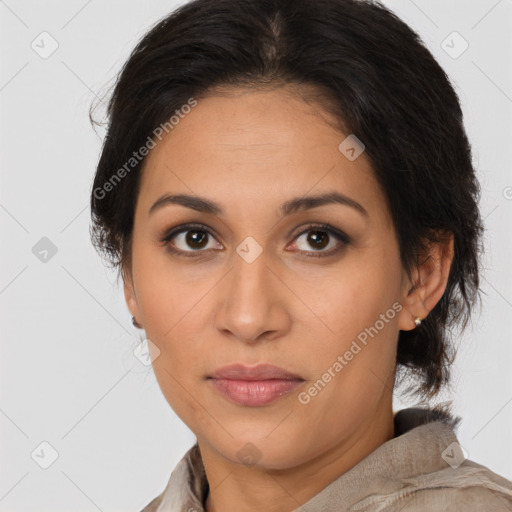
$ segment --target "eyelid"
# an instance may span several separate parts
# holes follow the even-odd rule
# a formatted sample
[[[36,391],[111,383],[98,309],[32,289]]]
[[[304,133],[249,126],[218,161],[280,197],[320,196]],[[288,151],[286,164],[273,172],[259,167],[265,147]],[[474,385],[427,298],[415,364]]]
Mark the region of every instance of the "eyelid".
[[[318,222],[311,222],[304,226],[304,225],[297,229],[296,233],[292,232],[291,236],[292,236],[294,240],[298,237],[306,233],[315,229],[319,231],[325,231],[335,235],[344,242],[349,243],[350,241],[350,237],[344,233],[344,232],[328,223]]]
[[[172,228],[164,229],[161,236],[159,236],[159,241],[163,243],[171,237],[180,233],[195,229],[203,231],[217,238],[218,236],[216,230],[205,224],[199,223],[186,223],[184,224],[178,225]]]
[[[196,254],[205,253],[209,252],[209,250],[183,251],[183,250],[174,248],[170,243],[172,238],[184,232],[190,231],[195,229],[199,231],[204,231],[207,235],[217,239],[217,236],[215,230],[204,224],[196,223],[187,223],[164,231],[163,235],[158,238],[161,245],[165,247],[170,251],[176,254],[186,256],[192,256]]]
[[[326,251],[322,250],[317,250],[305,251],[301,250],[297,251],[305,258],[316,257],[326,257],[333,256],[339,253],[345,246],[351,242],[351,238],[343,232],[328,223],[317,223],[313,222],[304,227],[299,228],[299,232],[293,235],[293,242],[295,243],[296,239],[314,230],[327,232],[331,237],[333,236],[341,242],[341,245]]]

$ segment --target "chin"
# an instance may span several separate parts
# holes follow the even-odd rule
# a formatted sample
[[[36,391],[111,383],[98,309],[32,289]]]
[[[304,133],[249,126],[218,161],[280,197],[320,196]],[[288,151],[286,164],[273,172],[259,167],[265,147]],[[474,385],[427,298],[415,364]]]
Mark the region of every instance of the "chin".
[[[215,443],[217,451],[233,463],[249,467],[257,467],[276,470],[291,468],[307,460],[307,456],[300,454],[297,450],[297,446],[301,444],[296,442],[293,437],[286,435],[273,437],[260,434],[258,437],[245,434],[228,439],[225,446],[220,446]]]

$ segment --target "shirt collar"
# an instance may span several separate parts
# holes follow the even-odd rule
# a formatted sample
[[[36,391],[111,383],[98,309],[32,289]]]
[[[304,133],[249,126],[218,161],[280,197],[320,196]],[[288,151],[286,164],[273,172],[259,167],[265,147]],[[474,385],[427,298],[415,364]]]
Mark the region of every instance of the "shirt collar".
[[[374,493],[392,492],[403,479],[440,470],[448,465],[440,455],[450,444],[457,441],[455,430],[462,418],[453,416],[442,406],[433,409],[419,408],[402,409],[394,414],[395,437],[384,443],[357,464],[326,487],[295,511],[327,512],[329,503],[336,503],[338,508],[344,509]],[[208,491],[208,483],[197,442],[183,457],[172,473],[167,486],[161,496],[158,508],[154,511],[184,512],[191,510],[205,512],[204,504]]]

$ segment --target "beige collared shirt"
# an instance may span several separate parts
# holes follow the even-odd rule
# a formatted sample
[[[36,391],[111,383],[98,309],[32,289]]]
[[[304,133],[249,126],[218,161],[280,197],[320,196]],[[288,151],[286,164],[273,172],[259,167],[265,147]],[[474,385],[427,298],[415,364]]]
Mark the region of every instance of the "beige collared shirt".
[[[451,512],[503,512],[512,511],[512,482],[473,461],[465,458],[454,431],[460,419],[419,408],[408,408],[394,414],[395,437],[383,444],[305,503],[292,512],[331,512],[338,511],[361,512],[416,512],[420,511]],[[185,455],[171,474],[168,484],[161,494],[152,500],[141,512],[205,512],[204,504],[208,491],[208,484],[197,443]]]

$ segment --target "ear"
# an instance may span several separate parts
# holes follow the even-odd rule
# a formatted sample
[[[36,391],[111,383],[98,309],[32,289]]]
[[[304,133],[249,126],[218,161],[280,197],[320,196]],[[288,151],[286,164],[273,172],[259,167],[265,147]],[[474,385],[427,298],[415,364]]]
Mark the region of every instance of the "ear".
[[[135,291],[134,283],[132,273],[130,269],[126,266],[123,266],[122,274],[124,290],[124,294],[126,303],[131,314],[140,324],[141,320],[137,297]]]
[[[454,242],[452,233],[441,234],[441,242],[428,242],[427,253],[420,256],[420,260],[411,273],[411,280],[407,277],[404,281],[403,294],[401,303],[403,308],[400,312],[398,321],[400,330],[408,331],[417,327],[414,321],[417,317],[425,319],[441,298],[446,288],[454,253]]]

